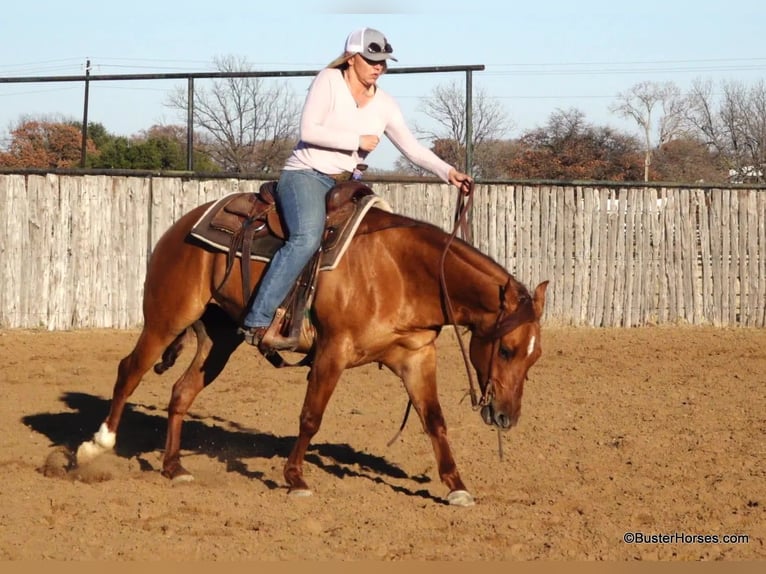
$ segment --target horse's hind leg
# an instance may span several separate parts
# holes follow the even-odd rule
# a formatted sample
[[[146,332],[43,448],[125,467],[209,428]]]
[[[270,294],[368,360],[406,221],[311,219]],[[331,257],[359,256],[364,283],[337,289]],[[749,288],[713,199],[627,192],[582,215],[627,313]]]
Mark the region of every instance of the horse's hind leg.
[[[214,381],[223,369],[231,355],[242,341],[242,337],[236,333],[236,324],[217,307],[209,306],[202,318],[193,324],[193,328],[197,339],[197,351],[189,367],[173,386],[171,397],[168,407],[168,424],[162,474],[176,481],[193,480],[192,475],[180,464],[180,454],[181,434],[183,419],[200,391]]]
[[[92,440],[82,443],[78,448],[76,458],[78,463],[82,464],[113,448],[116,441],[116,433],[127,401],[140,383],[144,375],[154,363],[168,347],[174,346],[177,353],[187,329],[180,332],[159,332],[146,324],[132,352],[121,360],[118,367],[118,374],[114,388],[108,416],[94,435]]]

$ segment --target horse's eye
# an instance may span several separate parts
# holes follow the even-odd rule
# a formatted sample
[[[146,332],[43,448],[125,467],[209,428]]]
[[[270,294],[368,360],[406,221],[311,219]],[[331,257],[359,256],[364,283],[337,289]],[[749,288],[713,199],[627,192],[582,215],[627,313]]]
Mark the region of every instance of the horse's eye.
[[[514,351],[504,346],[500,346],[498,353],[501,359],[508,360],[512,358],[514,354]]]

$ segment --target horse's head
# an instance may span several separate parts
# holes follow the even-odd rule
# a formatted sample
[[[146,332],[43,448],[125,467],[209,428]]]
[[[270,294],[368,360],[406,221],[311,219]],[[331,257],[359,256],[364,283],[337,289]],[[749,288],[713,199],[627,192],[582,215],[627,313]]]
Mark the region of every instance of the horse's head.
[[[540,321],[544,308],[547,285],[547,280],[537,286],[531,298],[525,290],[511,297],[516,300],[512,308],[507,301],[506,288],[500,290],[500,309],[497,316],[491,324],[476,327],[470,342],[470,360],[477,372],[482,398],[478,401],[484,423],[497,426],[500,430],[508,430],[517,423],[520,413],[523,390],[528,371],[541,355]]]

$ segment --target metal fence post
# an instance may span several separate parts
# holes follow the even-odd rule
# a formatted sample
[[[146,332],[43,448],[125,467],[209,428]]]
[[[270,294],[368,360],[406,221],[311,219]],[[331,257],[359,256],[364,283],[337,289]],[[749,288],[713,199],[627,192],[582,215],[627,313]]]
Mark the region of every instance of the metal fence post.
[[[91,62],[88,58],[86,61],[86,69],[84,85],[84,101],[83,116],[81,132],[81,136],[82,140],[81,145],[81,150],[80,167],[84,168],[86,164],[87,146],[88,122],[89,92],[89,79],[91,66]]]

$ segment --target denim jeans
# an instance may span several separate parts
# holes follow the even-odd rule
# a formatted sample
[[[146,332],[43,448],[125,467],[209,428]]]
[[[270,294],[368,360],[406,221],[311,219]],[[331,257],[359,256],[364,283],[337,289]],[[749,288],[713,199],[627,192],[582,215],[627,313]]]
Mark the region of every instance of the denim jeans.
[[[255,297],[243,323],[247,327],[261,327],[270,325],[277,308],[282,302],[305,266],[320,246],[326,215],[325,197],[328,190],[335,185],[335,181],[328,176],[312,170],[284,170],[281,174],[276,190],[276,201],[286,228],[287,241],[275,254],[259,283]]]

